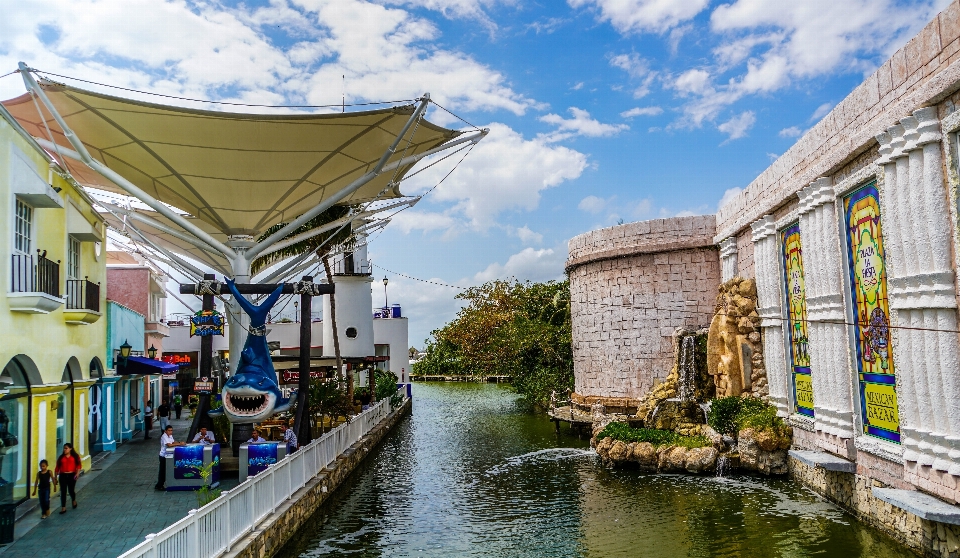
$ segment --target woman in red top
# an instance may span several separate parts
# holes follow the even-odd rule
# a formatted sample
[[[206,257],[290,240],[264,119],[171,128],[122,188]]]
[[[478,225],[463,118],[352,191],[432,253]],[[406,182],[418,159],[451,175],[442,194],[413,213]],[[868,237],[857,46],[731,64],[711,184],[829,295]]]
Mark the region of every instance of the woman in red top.
[[[72,444],[66,443],[63,447],[63,453],[57,458],[55,472],[61,486],[61,504],[62,508],[60,514],[66,513],[66,498],[68,490],[72,501],[72,507],[76,509],[77,505],[75,491],[76,481],[82,471],[82,462],[80,457],[73,448]]]

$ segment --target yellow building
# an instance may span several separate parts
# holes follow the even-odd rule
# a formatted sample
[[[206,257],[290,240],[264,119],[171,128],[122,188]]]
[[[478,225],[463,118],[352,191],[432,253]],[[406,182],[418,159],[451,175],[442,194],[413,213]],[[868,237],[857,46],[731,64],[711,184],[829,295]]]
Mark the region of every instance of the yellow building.
[[[98,413],[91,411],[90,386],[103,376],[106,344],[106,322],[101,313],[105,306],[105,226],[86,194],[68,174],[31,138],[2,106],[0,106],[0,216],[0,258],[0,280],[5,281],[5,296],[0,296],[0,404],[0,504],[17,504],[29,496],[29,485],[41,459],[48,459],[52,468],[64,442],[71,442],[83,458],[85,471],[90,468],[91,430],[97,430]]]

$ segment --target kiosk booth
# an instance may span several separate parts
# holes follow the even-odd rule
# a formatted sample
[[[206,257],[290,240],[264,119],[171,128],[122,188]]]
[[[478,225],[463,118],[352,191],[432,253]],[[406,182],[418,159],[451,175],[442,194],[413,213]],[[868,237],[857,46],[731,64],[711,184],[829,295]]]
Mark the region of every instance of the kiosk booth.
[[[203,444],[197,443],[172,448],[172,452],[167,455],[166,476],[166,491],[196,490],[206,485],[215,488],[220,485],[220,444]],[[202,479],[201,470],[212,464],[210,479]]]
[[[291,453],[291,449],[290,444],[283,442],[263,442],[259,443],[242,444],[240,447],[239,470],[239,476],[241,482],[250,476],[254,476],[267,469],[270,465],[278,462]]]

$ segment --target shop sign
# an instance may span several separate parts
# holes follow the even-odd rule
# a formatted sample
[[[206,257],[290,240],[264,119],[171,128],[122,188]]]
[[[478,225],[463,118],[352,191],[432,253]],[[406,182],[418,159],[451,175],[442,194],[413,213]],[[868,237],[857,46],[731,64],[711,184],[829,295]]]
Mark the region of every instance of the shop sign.
[[[214,388],[214,382],[209,380],[205,377],[194,382],[194,391],[197,393],[211,393]]]
[[[875,183],[871,183],[844,198],[844,210],[847,241],[848,270],[854,305],[854,342],[858,369],[861,412],[864,433],[895,443],[900,443],[900,433],[894,364],[889,332],[889,309],[887,297],[887,282],[878,191]]]
[[[299,371],[281,371],[281,384],[298,384],[300,376]],[[317,371],[310,371],[310,379],[324,379],[324,376],[323,372]]]
[[[224,335],[224,319],[222,314],[215,310],[211,311],[198,311],[195,315],[191,317],[190,326],[190,337],[197,336],[202,336]]]
[[[795,412],[812,417],[814,413],[813,394],[809,350],[807,311],[800,228],[798,222],[782,231],[782,254],[784,265],[784,284],[786,291],[787,313],[787,325],[794,391]]]
[[[192,363],[192,357],[188,354],[166,353],[160,357],[162,361],[172,364],[183,365],[188,365]]]

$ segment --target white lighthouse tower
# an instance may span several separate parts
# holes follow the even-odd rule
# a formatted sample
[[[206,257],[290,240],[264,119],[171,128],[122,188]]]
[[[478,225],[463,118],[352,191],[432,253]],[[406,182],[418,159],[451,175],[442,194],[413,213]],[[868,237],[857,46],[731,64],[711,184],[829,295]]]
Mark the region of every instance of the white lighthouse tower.
[[[336,317],[341,355],[344,358],[363,358],[375,355],[372,308],[372,267],[367,258],[366,234],[357,233],[353,250],[346,250],[334,258],[332,270],[335,287]],[[330,311],[329,295],[323,297],[323,352],[325,356],[334,356],[333,326]]]

